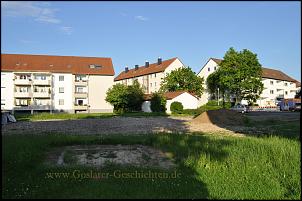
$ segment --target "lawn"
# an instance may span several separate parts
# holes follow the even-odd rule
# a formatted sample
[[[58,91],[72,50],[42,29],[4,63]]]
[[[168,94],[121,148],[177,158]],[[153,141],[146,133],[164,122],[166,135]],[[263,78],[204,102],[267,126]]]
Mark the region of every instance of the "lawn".
[[[163,113],[159,113],[155,112],[151,113],[139,112],[132,112],[120,114],[114,113],[78,113],[74,114],[70,113],[55,113],[43,112],[41,113],[36,113],[32,115],[33,114],[27,113],[15,113],[14,115],[17,121],[34,121],[41,120],[62,119],[66,120],[77,119],[93,119],[110,118],[115,116],[136,117],[142,117],[163,116],[168,116],[167,114]]]
[[[301,194],[300,145],[299,140],[274,136],[258,137],[235,137],[200,133],[184,135],[164,134],[150,135],[122,136],[117,135],[111,136],[82,136],[60,135],[20,135],[2,136],[2,198],[198,198],[221,199],[300,199]],[[167,171],[156,169],[149,169],[129,167],[107,166],[100,171],[110,173],[117,172],[165,172],[170,174],[177,173],[179,177],[166,179],[160,178],[119,178],[113,177],[98,179],[85,178],[81,179],[61,176],[68,173],[72,174],[75,170],[80,172],[99,171],[99,170],[85,167],[52,167],[44,164],[45,153],[55,147],[74,144],[143,144],[158,148],[168,153],[175,161],[177,165],[176,169]],[[50,178],[49,173],[58,175]]]

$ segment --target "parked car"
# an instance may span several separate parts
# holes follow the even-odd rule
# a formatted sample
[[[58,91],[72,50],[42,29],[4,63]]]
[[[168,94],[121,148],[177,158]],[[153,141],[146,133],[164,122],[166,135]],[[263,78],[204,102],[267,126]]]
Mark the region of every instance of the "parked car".
[[[237,105],[236,105],[230,108],[232,110],[242,113],[247,113],[248,111],[248,107],[244,105],[239,104]]]

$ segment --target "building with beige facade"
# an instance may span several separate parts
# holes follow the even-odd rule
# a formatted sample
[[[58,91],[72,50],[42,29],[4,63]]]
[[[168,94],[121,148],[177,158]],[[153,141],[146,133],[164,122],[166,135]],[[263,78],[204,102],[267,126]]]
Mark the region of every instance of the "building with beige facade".
[[[169,73],[174,70],[185,66],[184,65],[178,58],[174,58],[166,60],[162,60],[161,58],[158,58],[157,62],[151,64],[147,61],[146,61],[144,66],[135,65],[134,69],[129,69],[127,66],[123,72],[122,72],[114,79],[115,83],[121,83],[127,85],[131,85],[135,79],[136,80],[137,80],[143,88],[145,93],[148,94],[155,92],[159,90],[162,79]]]
[[[85,57],[67,56],[32,55],[18,54],[1,54],[1,110],[16,111],[42,111],[67,112],[71,113],[80,112],[89,112],[93,113],[100,112],[113,112],[113,107],[105,101],[106,91],[113,85],[114,75],[114,70],[111,58]]]
[[[275,106],[281,99],[294,98],[298,90],[300,90],[301,84],[300,82],[292,78],[279,70],[268,68],[262,67],[262,82],[264,85],[264,89],[256,103],[260,106]],[[223,60],[214,58],[210,58],[207,62],[202,68],[198,74],[198,76],[203,77],[205,81],[210,74],[216,71],[219,67],[219,63]],[[206,81],[204,85],[205,91],[202,96],[199,100],[199,105],[203,105],[207,103],[211,99],[211,95],[206,91]],[[247,100],[242,100],[242,104],[247,104]]]

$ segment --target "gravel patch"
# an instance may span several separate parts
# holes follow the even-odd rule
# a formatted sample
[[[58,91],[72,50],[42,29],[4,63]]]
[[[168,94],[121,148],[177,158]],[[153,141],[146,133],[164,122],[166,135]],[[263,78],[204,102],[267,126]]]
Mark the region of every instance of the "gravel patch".
[[[60,121],[56,120],[52,121],[22,121],[15,123],[4,125],[2,128],[2,134],[8,135],[17,133],[32,134],[55,133],[73,134],[80,135],[103,134],[144,134],[148,133],[171,132],[178,132],[180,133],[189,132],[189,127],[188,123],[191,118],[187,118],[181,117],[182,118],[158,117],[139,118],[131,117],[111,117],[113,118],[95,119],[62,120]]]

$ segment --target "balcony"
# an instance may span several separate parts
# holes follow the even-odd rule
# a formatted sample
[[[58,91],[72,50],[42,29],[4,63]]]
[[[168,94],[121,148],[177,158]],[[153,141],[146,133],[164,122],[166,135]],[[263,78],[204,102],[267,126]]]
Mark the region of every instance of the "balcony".
[[[36,85],[51,85],[51,80],[33,80],[33,84]]]
[[[15,85],[31,85],[32,84],[32,80],[26,79],[15,79],[14,82]]]
[[[28,98],[32,97],[32,93],[30,92],[15,92],[14,95],[16,98]]]
[[[53,106],[49,104],[47,105],[36,105],[32,104],[34,105],[16,105],[14,108],[14,110],[53,110]]]
[[[74,80],[74,84],[76,85],[87,86],[88,82],[87,80],[76,80],[78,79]]]
[[[48,92],[34,92],[33,95],[33,97],[38,98],[50,98],[51,96],[52,95]]]
[[[88,108],[88,106],[86,105],[79,105],[75,104],[74,107],[75,110],[87,110]]]
[[[87,92],[75,92],[74,95],[76,98],[87,98],[88,96]]]

